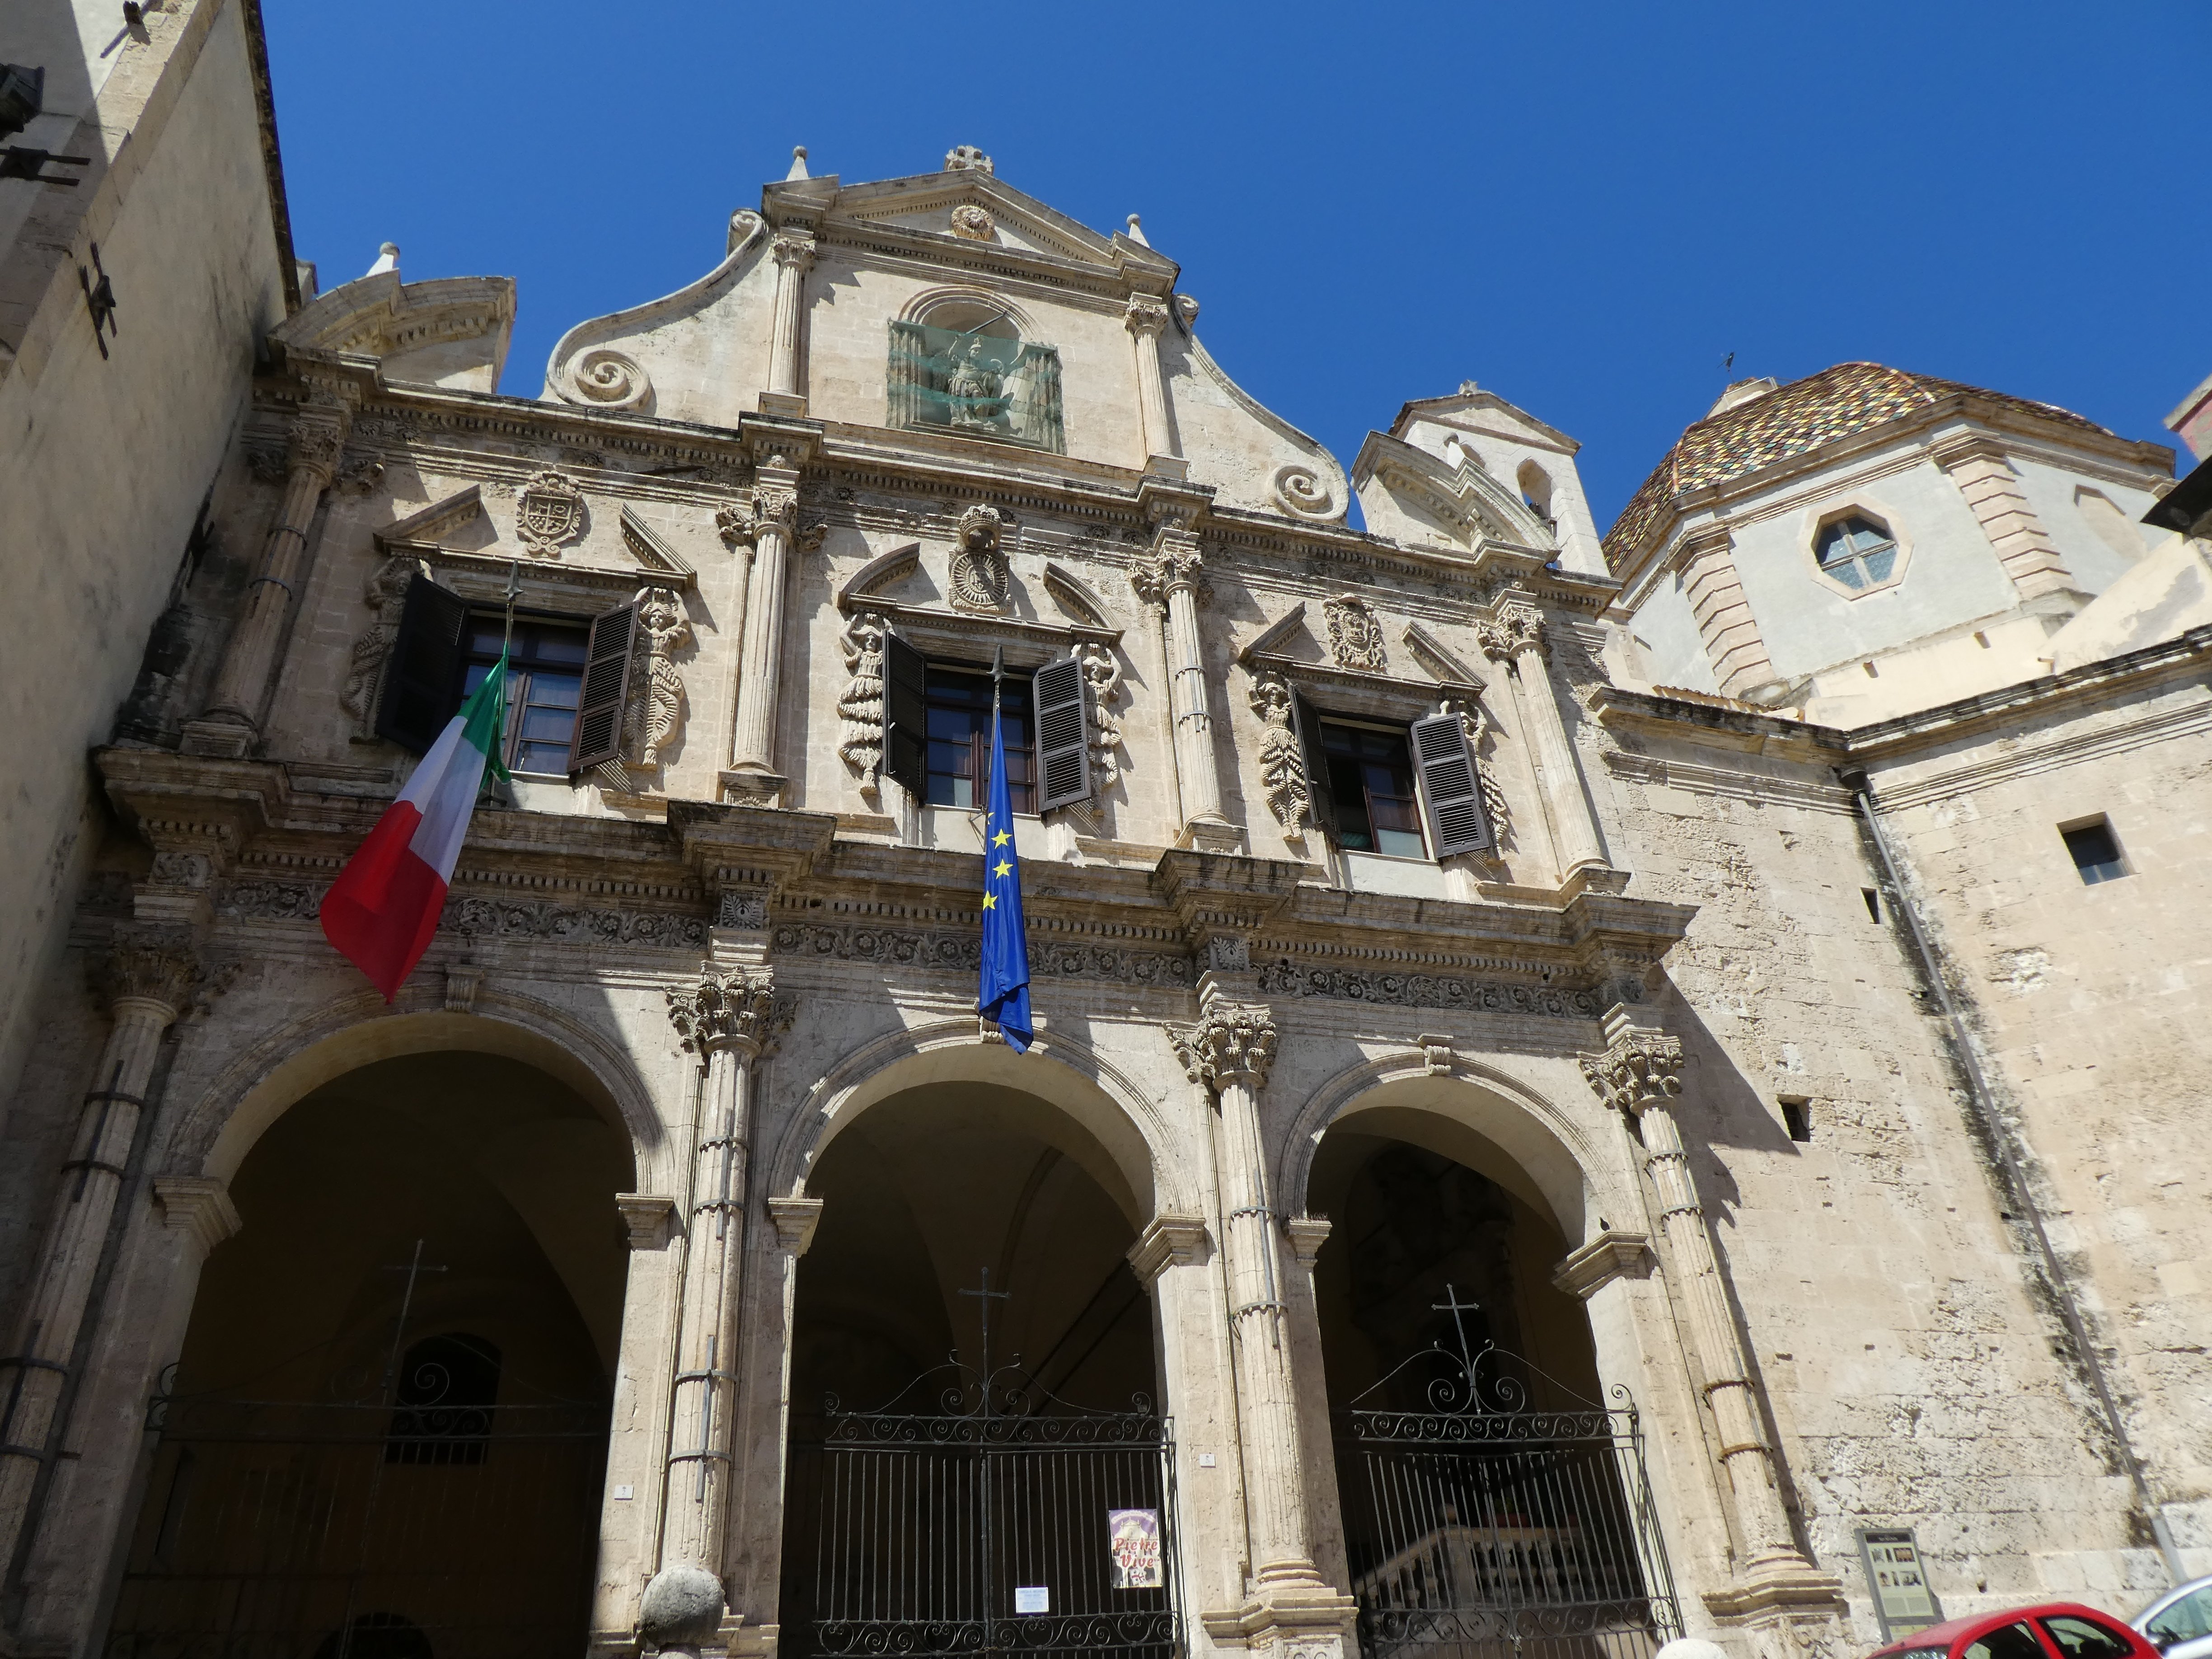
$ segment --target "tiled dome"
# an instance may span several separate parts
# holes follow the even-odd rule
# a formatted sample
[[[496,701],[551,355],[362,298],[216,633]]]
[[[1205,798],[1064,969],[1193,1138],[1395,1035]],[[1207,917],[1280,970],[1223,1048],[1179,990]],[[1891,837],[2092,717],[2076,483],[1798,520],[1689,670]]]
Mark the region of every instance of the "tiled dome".
[[[1728,407],[1692,425],[1634,495],[1603,540],[1608,568],[1617,574],[1632,561],[1680,497],[1856,433],[1880,427],[1945,401],[1963,397],[2038,417],[2059,420],[2094,432],[2105,431],[2083,417],[2049,404],[1869,362],[1843,363]]]

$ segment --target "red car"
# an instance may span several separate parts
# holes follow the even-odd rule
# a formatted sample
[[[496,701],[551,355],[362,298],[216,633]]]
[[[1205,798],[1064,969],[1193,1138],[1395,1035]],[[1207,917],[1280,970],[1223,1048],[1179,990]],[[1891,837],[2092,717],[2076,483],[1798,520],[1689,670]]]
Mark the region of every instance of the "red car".
[[[2159,1650],[2118,1619],[2078,1603],[2051,1602],[1952,1620],[1921,1630],[1878,1650],[1869,1659],[2160,1659]]]

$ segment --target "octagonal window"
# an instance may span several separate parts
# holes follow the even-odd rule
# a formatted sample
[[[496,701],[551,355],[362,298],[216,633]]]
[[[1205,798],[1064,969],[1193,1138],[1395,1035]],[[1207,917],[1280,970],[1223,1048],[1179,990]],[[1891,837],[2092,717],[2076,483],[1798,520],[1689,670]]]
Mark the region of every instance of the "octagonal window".
[[[1815,543],[1816,557],[1822,572],[1855,590],[1863,590],[1887,583],[1893,574],[1898,554],[1898,545],[1885,526],[1867,516],[1853,514],[1820,526]]]

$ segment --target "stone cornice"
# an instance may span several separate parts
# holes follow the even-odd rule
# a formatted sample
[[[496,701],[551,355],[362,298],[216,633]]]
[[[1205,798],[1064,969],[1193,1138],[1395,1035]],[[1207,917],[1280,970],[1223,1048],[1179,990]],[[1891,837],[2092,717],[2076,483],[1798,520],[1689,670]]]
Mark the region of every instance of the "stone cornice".
[[[2059,674],[2041,677],[1863,726],[1844,729],[1611,684],[1599,686],[1590,696],[1591,710],[1607,728],[1674,738],[1707,747],[1802,763],[1835,765],[1848,760],[1894,763],[1949,744],[2001,734],[2018,738],[2032,720],[2069,716],[2098,702],[2199,679],[2212,653],[2212,625],[2205,625],[2169,640]]]
[[[1656,1265],[1648,1235],[1632,1231],[1605,1231],[1571,1253],[1556,1265],[1551,1279],[1557,1288],[1585,1302],[1605,1285],[1624,1277],[1646,1278]]]

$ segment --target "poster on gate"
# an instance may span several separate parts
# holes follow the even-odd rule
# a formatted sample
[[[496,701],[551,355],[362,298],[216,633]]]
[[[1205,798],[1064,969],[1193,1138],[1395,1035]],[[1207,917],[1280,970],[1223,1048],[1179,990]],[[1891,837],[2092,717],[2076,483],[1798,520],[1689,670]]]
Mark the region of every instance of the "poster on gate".
[[[1112,1588],[1118,1589],[1158,1589],[1163,1586],[1159,1511],[1149,1510],[1111,1510],[1108,1511],[1109,1547],[1112,1570]]]

